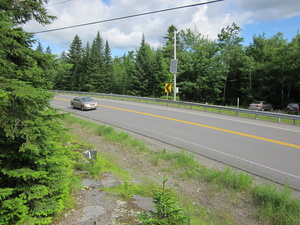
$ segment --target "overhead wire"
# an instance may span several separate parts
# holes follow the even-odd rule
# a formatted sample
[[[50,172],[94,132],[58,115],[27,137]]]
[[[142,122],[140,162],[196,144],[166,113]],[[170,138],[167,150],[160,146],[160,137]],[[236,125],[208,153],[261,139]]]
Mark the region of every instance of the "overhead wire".
[[[159,13],[175,10],[186,8],[194,7],[197,6],[210,4],[220,2],[226,0],[214,0],[212,1],[211,1],[199,3],[188,5],[171,8],[164,9],[160,10],[153,11],[142,13],[131,15],[120,17],[109,19],[92,22],[81,24],[64,27],[51,29],[42,31],[32,32],[30,33],[37,34],[56,31],[68,29],[85,26],[102,23],[109,22],[131,18],[142,16]]]
[[[61,2],[60,2],[49,5],[44,6],[47,7],[49,7],[62,4],[66,3],[70,1],[73,1],[71,0],[66,0]]]

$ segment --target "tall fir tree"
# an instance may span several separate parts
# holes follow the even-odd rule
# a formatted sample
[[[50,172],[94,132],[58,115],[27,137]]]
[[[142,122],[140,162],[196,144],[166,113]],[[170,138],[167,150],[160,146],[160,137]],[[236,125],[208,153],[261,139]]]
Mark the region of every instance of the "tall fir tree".
[[[174,59],[174,35],[176,31],[176,49],[177,52],[181,52],[183,50],[183,46],[180,39],[180,34],[181,33],[177,32],[178,30],[175,25],[171,25],[168,29],[166,34],[163,38],[166,40],[166,43],[162,50],[163,50],[163,52],[164,58],[173,59]]]
[[[67,75],[65,81],[65,86],[67,90],[72,90],[77,91],[82,89],[83,82],[84,80],[83,76],[84,72],[82,70],[82,65],[83,53],[82,42],[78,35],[75,35],[75,36],[70,46],[69,52],[67,53],[68,59],[68,63],[73,65],[71,69]]]
[[[104,51],[104,71],[103,82],[107,84],[105,85],[107,86],[103,87],[103,92],[106,93],[111,93],[113,92],[112,88],[113,80],[113,70],[112,61],[111,52],[108,41],[106,40]]]
[[[90,54],[90,58],[88,70],[88,81],[87,87],[88,91],[95,92],[103,92],[103,88],[104,89],[106,84],[104,82],[104,49],[103,40],[101,36],[99,31],[98,31],[96,36],[93,41]]]
[[[0,43],[1,47],[0,62],[0,162],[0,224],[49,224],[55,214],[63,209],[65,200],[69,193],[69,186],[71,173],[70,162],[66,155],[67,150],[59,140],[61,136],[65,131],[60,122],[63,115],[58,113],[56,109],[51,107],[50,101],[54,95],[47,91],[50,86],[45,71],[51,67],[52,59],[47,55],[31,49],[32,37],[18,26],[32,19],[44,24],[50,22],[51,17],[47,15],[42,3],[48,1],[40,1],[28,0],[26,1],[7,1],[0,5]]]
[[[153,58],[151,53],[151,49],[149,45],[145,40],[145,36],[143,35],[142,37],[141,44],[139,48],[136,53],[135,70],[134,76],[132,80],[132,85],[133,89],[130,91],[132,91],[134,95],[143,96],[151,96],[152,92],[152,82],[155,78],[153,72]]]

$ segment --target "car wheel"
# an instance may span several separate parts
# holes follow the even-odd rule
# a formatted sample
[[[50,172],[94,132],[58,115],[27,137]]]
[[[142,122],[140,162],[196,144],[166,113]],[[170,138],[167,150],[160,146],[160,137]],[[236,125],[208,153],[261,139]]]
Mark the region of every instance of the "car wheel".
[[[71,104],[71,106],[74,110],[75,108],[74,104]]]
[[[84,107],[82,106],[81,105],[81,110],[84,111]]]
[[[261,111],[264,111],[264,108],[262,108]]]

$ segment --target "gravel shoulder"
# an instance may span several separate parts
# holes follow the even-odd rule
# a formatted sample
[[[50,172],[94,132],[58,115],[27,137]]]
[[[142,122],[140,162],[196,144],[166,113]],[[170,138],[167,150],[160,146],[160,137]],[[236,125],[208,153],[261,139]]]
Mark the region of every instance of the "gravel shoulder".
[[[156,182],[161,183],[158,179],[162,179],[165,174],[168,178],[167,185],[175,190],[177,194],[188,196],[193,200],[193,204],[201,204],[205,212],[203,215],[208,218],[215,218],[220,221],[223,218],[231,224],[259,225],[263,224],[256,219],[255,214],[255,210],[250,196],[234,192],[224,189],[219,189],[219,187],[205,183],[200,180],[184,180],[175,174],[164,171],[162,166],[154,166],[151,162],[143,153],[123,148],[117,144],[111,143],[104,141],[102,137],[83,130],[78,126],[72,124],[71,133],[85,141],[93,144],[96,150],[108,156],[124,170],[128,172],[134,179],[130,182],[140,182],[145,179],[150,179]],[[149,205],[149,200],[142,199],[138,200],[134,198],[128,201],[124,201],[119,197],[113,196],[102,190],[107,183],[107,179],[115,185],[121,184],[123,181],[113,177],[109,172],[101,180],[94,180],[91,176],[82,182],[85,186],[74,194],[77,203],[76,208],[64,213],[59,221],[54,222],[55,225],[78,225],[101,224],[105,225],[114,224],[138,224],[137,215],[141,210],[146,210]],[[145,142],[152,151],[164,149],[168,151],[180,151],[173,146],[137,134],[124,131],[133,137]],[[219,169],[223,168],[224,164],[199,156],[194,156],[200,163],[210,168]],[[147,207],[140,207],[143,203],[147,204]]]

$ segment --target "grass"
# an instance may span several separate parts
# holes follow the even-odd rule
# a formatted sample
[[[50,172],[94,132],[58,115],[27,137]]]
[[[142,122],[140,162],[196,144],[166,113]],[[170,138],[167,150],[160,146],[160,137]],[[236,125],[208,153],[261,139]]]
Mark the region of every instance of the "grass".
[[[257,209],[256,217],[262,222],[268,224],[295,225],[300,224],[300,199],[297,199],[292,196],[292,190],[286,185],[282,190],[278,190],[275,185],[253,185],[254,178],[246,173],[237,171],[229,167],[225,167],[222,171],[208,168],[198,163],[193,154],[187,152],[183,150],[176,152],[170,152],[164,149],[155,151],[148,149],[145,143],[137,139],[122,131],[118,132],[112,127],[93,123],[88,121],[71,116],[67,116],[64,122],[68,124],[74,123],[80,125],[83,129],[103,137],[104,140],[117,144],[131,151],[143,152],[144,157],[148,158],[154,166],[162,169],[166,172],[173,174],[184,180],[196,180],[219,187],[215,190],[223,192],[225,190],[235,193],[250,195]],[[79,161],[76,164],[77,169],[88,170],[92,175],[100,177],[105,172],[109,171],[124,180],[123,185],[113,189],[106,189],[114,193],[118,193],[118,195],[125,198],[129,198],[136,194],[147,197],[152,195],[152,190],[157,187],[154,181],[147,179],[138,184],[131,182],[131,176],[112,161],[108,156],[99,153],[97,159],[88,165]],[[209,212],[193,199],[188,196],[180,196],[180,203],[184,205],[185,209],[191,213],[191,224],[234,224],[231,213],[219,211]],[[76,143],[74,146],[82,151],[90,147],[89,145],[85,146],[81,143]]]
[[[291,224],[295,225],[300,224],[300,201],[294,198],[293,198],[291,190],[288,186],[285,185],[282,190],[278,190],[275,186],[269,185],[262,186],[254,186],[252,193],[254,201],[258,208],[258,215],[261,221],[265,222],[269,224],[279,225],[284,224]]]

